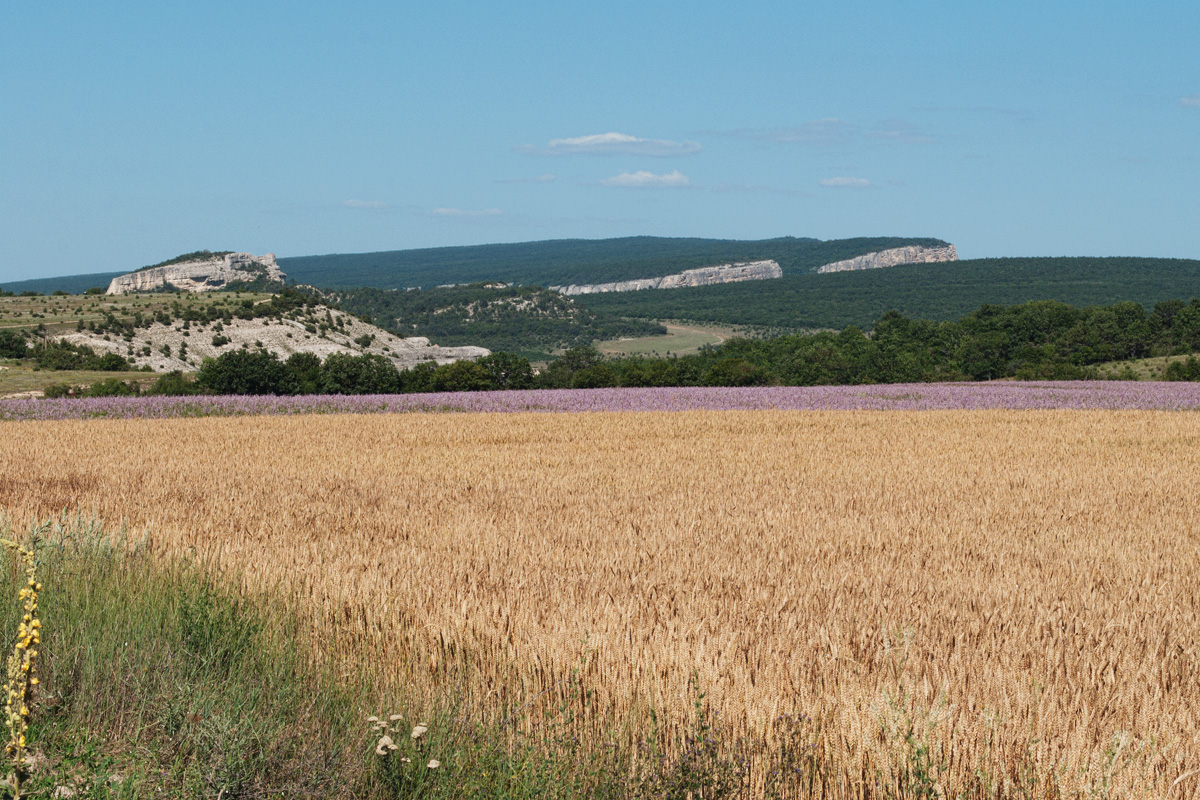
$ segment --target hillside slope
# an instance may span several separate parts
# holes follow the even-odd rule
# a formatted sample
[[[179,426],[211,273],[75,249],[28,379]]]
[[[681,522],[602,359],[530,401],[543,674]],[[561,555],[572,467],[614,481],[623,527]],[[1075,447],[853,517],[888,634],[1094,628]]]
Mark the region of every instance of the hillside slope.
[[[473,345],[520,354],[537,360],[560,349],[589,344],[598,340],[650,336],[666,332],[662,325],[639,320],[628,320],[590,309],[557,292],[535,287],[515,287],[493,284],[468,285],[416,291],[385,290],[369,288],[331,292],[326,296],[342,309],[372,319],[375,324],[400,335],[428,337],[444,345]]]
[[[1200,297],[1200,260],[1141,258],[1007,258],[896,266],[885,269],[824,274],[787,275],[774,281],[679,289],[666,292],[590,295],[578,299],[589,308],[621,316],[651,319],[678,319],[784,329],[841,328],[851,325],[867,328],[887,311],[896,310],[912,319],[950,320],[959,318],[986,304],[1014,305],[1035,300],[1055,300],[1075,306],[1107,305],[1130,300],[1149,306],[1161,300]]]
[[[815,239],[787,237],[755,241],[646,237],[594,240],[565,240],[285,258],[279,258],[279,264],[295,282],[322,287],[369,287],[398,289],[494,281],[537,286],[602,283],[657,277],[696,268],[734,262],[768,260],[778,261],[785,275],[808,272],[822,265],[885,249],[910,245],[937,246],[947,244],[938,239],[878,237],[823,241]]]
[[[135,368],[147,368],[157,372],[174,370],[195,371],[204,359],[239,349],[268,350],[283,359],[300,352],[312,353],[323,360],[332,353],[381,355],[403,370],[427,361],[441,364],[488,355],[488,349],[473,346],[439,347],[423,336],[396,336],[341,310],[327,307],[319,298],[289,290],[279,294],[213,292],[202,294],[147,294],[26,298],[14,297],[0,298],[0,334],[23,341],[32,357],[38,344],[58,342],[88,347],[98,356],[114,354],[127,360]]]

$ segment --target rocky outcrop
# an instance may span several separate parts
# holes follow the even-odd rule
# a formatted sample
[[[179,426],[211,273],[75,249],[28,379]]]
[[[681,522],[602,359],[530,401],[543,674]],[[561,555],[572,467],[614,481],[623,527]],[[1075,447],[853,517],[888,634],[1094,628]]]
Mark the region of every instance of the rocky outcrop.
[[[89,346],[98,354],[115,353],[128,358],[136,368],[147,366],[156,372],[197,370],[204,358],[213,358],[237,349],[263,349],[274,353],[284,361],[294,353],[312,353],[322,360],[335,353],[380,355],[390,360],[399,369],[409,369],[424,362],[444,364],[463,359],[473,360],[490,354],[489,350],[475,346],[441,347],[434,345],[425,337],[399,337],[343,312],[330,309],[331,328],[323,333],[310,331],[301,320],[261,318],[246,320],[235,318],[228,322],[188,323],[187,329],[179,320],[169,325],[156,322],[145,328],[138,328],[130,342],[89,331],[73,332],[59,337],[62,341]],[[313,311],[324,315],[326,308],[319,307]]]
[[[956,261],[958,257],[954,245],[940,247],[907,246],[870,253],[853,258],[824,265],[816,269],[816,273],[827,273],[882,268],[905,264],[945,262]]]
[[[769,279],[782,277],[782,270],[774,260],[764,260],[703,267],[660,277],[590,285],[552,286],[548,287],[565,295],[637,291],[647,289],[666,289],[712,285],[753,280]]]
[[[165,288],[182,290],[190,292],[201,292],[221,289],[231,283],[251,283],[263,278],[269,281],[283,283],[287,276],[278,268],[274,253],[258,256],[248,253],[227,253],[222,256],[143,269],[114,278],[108,287],[107,294],[116,295],[134,292],[160,291]]]

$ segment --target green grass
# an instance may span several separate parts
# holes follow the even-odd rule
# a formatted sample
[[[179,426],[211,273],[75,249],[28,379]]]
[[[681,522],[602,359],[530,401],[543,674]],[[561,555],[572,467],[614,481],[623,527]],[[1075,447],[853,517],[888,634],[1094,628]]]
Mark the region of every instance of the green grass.
[[[596,342],[596,348],[605,355],[616,356],[651,355],[657,356],[674,355],[684,355],[697,352],[703,347],[719,345],[727,339],[740,334],[734,328],[726,326],[661,322],[667,329],[667,335],[639,337]]]
[[[106,379],[137,382],[144,390],[157,378],[157,374],[132,371],[112,372],[83,370],[59,371],[34,369],[32,365],[15,360],[0,359],[0,399],[7,397],[28,395],[33,392],[42,393],[48,386],[67,383],[73,386],[85,387]]]
[[[1096,377],[1103,379],[1136,380],[1164,380],[1168,364],[1177,361],[1182,362],[1186,360],[1187,356],[1171,356],[1121,361],[1106,362],[1095,366]]]
[[[248,796],[272,790],[328,796],[358,796],[367,778],[357,707],[364,698],[310,667],[295,625],[287,616],[219,585],[194,562],[156,566],[145,543],[110,539],[98,526],[74,519],[42,525],[38,548],[43,628],[41,696],[36,702],[29,740],[34,795],[49,796],[60,785],[94,797],[150,797]],[[22,574],[11,558],[0,583],[6,596],[15,597]],[[11,612],[3,622],[5,641],[13,640],[16,618]]]
[[[78,796],[101,798],[290,797],[353,798],[664,798],[685,796],[687,788],[723,785],[726,797],[742,781],[736,763],[708,730],[701,702],[695,735],[704,734],[710,742],[681,758],[632,758],[636,750],[610,742],[629,739],[629,732],[601,722],[595,742],[579,740],[578,714],[595,718],[582,687],[558,709],[540,709],[536,725],[529,716],[538,699],[521,697],[505,710],[484,717],[449,684],[436,697],[418,697],[379,688],[379,673],[361,669],[367,660],[316,658],[306,644],[304,616],[273,591],[240,593],[195,561],[161,561],[147,538],[108,535],[95,521],[65,517],[33,527],[36,537],[0,522],[0,536],[37,544],[43,640],[37,662],[42,682],[34,699],[27,748],[30,772],[22,797]],[[0,571],[0,641],[13,642],[19,617],[17,595],[25,576],[18,558],[9,554]],[[397,749],[375,752],[385,734],[394,740]],[[658,742],[642,739],[641,751],[659,754]],[[419,721],[428,729],[417,739],[411,734]],[[368,722],[368,714],[382,719],[384,729]],[[402,709],[405,718],[392,722],[390,715]]]
[[[215,303],[233,306],[248,298],[257,303],[274,297],[269,293],[233,292],[209,292],[191,294],[157,293],[118,295],[79,295],[28,297],[0,297],[0,329],[11,329],[19,331],[32,331],[42,328],[50,335],[60,335],[75,331],[79,322],[101,322],[110,314],[119,318],[128,318],[139,312],[144,316],[151,317],[161,311],[169,311],[174,303],[204,308]]]

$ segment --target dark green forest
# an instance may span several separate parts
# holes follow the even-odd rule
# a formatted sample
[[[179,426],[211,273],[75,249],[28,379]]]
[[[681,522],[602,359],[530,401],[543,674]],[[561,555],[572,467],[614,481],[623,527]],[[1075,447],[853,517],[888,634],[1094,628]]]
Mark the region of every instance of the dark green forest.
[[[639,337],[666,334],[666,329],[659,324],[642,320],[624,319],[608,313],[591,310],[555,292],[535,287],[510,287],[483,283],[419,291],[385,290],[370,288],[330,292],[325,297],[340,309],[357,315],[400,336],[425,336],[443,346],[475,345],[516,354],[537,360],[559,350],[590,344],[595,341],[625,337]]]
[[[1106,258],[1016,258],[965,260],[956,262],[908,265],[843,273],[787,275],[779,279],[680,289],[585,295],[577,299],[589,308],[620,316],[655,319],[678,319],[791,330],[869,326],[891,309],[915,319],[954,320],[985,304],[1013,305],[1038,300],[1053,300],[1077,306],[1106,305],[1128,300],[1148,306],[1165,297],[1200,297],[1200,260],[1110,257]]]
[[[17,294],[32,292],[48,295],[56,291],[62,291],[71,294],[83,294],[90,288],[100,288],[105,291],[113,279],[128,272],[116,272],[94,273],[17,281],[3,283],[2,291]]]
[[[879,237],[822,241],[818,239],[786,237],[756,241],[647,237],[594,240],[565,240],[284,258],[277,259],[280,266],[293,282],[324,287],[369,287],[399,289],[495,281],[542,286],[609,282],[666,275],[687,269],[737,261],[775,259],[786,274],[798,274],[832,262],[880,250],[909,245],[941,246],[947,244],[939,239]]]

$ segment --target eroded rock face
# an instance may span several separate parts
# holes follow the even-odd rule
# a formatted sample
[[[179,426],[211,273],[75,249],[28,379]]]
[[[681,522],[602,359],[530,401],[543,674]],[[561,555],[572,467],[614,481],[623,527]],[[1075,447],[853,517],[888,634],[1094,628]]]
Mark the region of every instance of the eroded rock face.
[[[782,277],[782,270],[774,260],[765,260],[703,267],[665,276],[627,281],[588,285],[553,286],[548,287],[565,295],[636,291],[647,289],[665,289],[700,286]]]
[[[262,277],[282,283],[287,278],[277,265],[274,252],[259,256],[248,253],[231,253],[218,257],[140,270],[112,279],[106,294],[113,295],[160,290],[168,286],[190,292],[201,292],[221,289],[230,283],[241,282],[252,282]]]
[[[882,268],[905,264],[947,262],[959,260],[953,244],[942,247],[909,246],[890,249],[867,254],[853,258],[824,265],[817,269],[816,273],[825,273]]]
[[[273,352],[283,360],[295,353],[311,353],[323,360],[333,353],[382,355],[392,361],[398,369],[409,369],[424,362],[444,364],[463,359],[473,360],[489,355],[489,349],[472,346],[442,347],[431,344],[427,337],[401,338],[343,312],[331,310],[331,318],[341,322],[323,335],[308,332],[303,323],[292,319],[274,320],[267,318],[248,320],[235,319],[220,325],[221,344],[213,344],[217,323],[190,323],[186,330],[178,320],[169,326],[157,322],[146,328],[138,328],[129,342],[86,331],[69,333],[58,338],[64,341],[89,346],[98,354],[114,353],[127,357],[135,367],[149,366],[154,372],[196,371],[204,358],[214,358],[233,350],[262,348]],[[369,337],[369,344],[360,344],[364,336]]]

